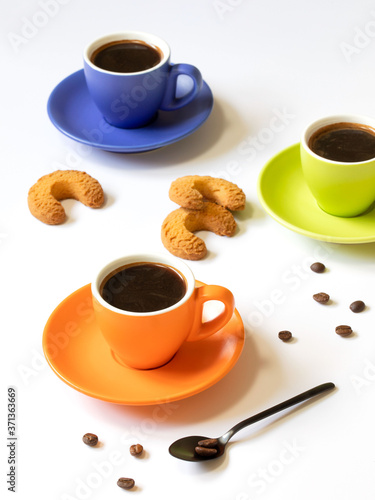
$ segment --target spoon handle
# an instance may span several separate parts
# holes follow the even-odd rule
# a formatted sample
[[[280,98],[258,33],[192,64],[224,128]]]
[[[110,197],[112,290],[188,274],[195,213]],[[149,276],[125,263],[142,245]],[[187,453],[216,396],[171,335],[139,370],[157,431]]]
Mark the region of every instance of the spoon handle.
[[[298,395],[291,398],[268,409],[261,412],[238,423],[223,436],[223,441],[228,442],[232,436],[243,428],[279,412],[299,403],[309,399],[321,393],[334,388],[335,386],[332,382],[328,382],[317,386]]]

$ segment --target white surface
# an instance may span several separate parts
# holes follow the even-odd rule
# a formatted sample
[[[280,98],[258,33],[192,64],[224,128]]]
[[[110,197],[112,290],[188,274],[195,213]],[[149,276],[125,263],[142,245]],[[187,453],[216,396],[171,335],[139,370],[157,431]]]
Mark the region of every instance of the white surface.
[[[263,210],[256,196],[256,181],[262,166],[276,153],[297,141],[307,122],[333,113],[355,113],[374,116],[375,6],[368,0],[267,1],[217,0],[162,1],[98,0],[22,0],[2,3],[1,30],[2,34],[0,232],[2,365],[1,433],[2,491],[6,490],[7,457],[6,401],[8,385],[17,388],[17,490],[19,499],[49,500],[119,498],[129,494],[139,498],[243,500],[254,499],[374,499],[374,433],[375,351],[374,320],[375,302],[373,282],[375,244],[346,246],[322,243],[291,232],[276,223]],[[88,282],[99,264],[125,253],[138,250],[165,251],[160,239],[160,226],[165,216],[177,206],[167,198],[172,180],[186,174],[224,176],[244,189],[249,204],[246,211],[237,215],[238,233],[230,239],[202,232],[210,252],[206,259],[190,264],[198,280],[230,287],[246,327],[246,345],[238,364],[221,382],[197,396],[165,406],[130,407],[107,404],[82,395],[61,382],[43,360],[41,342],[43,328],[52,310],[71,292]],[[125,29],[151,31],[165,38],[172,48],[172,61],[196,64],[214,93],[215,105],[209,120],[193,135],[165,149],[138,155],[113,154],[84,148],[60,134],[49,121],[45,107],[50,93],[60,80],[82,67],[82,50],[92,38]],[[64,225],[50,228],[29,215],[26,192],[41,176],[59,168],[84,170],[100,181],[108,198],[104,209],[93,211],[72,200],[64,203],[70,218]],[[319,400],[257,424],[236,435],[225,459],[201,465],[181,462],[168,455],[168,445],[179,437],[191,434],[219,435],[241,420],[324,381],[333,381],[339,389]],[[80,440],[85,432],[97,432],[103,445],[97,449],[87,448]],[[134,477],[138,487],[134,492],[124,492],[115,485],[119,476]],[[337,324],[351,324],[356,334],[343,340],[333,332]],[[144,444],[146,455],[138,461],[128,454],[129,445],[137,442]],[[331,294],[332,305],[318,305],[310,297],[321,290]],[[365,312],[354,315],[348,305],[358,298],[369,304]],[[322,276],[309,271],[310,262],[322,260],[329,270]],[[284,345],[276,336],[281,329],[291,329],[296,341]]]

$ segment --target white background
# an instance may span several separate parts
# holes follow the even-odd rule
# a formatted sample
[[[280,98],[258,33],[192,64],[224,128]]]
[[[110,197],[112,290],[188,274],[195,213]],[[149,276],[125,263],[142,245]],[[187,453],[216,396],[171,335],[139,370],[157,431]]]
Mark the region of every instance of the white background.
[[[47,500],[122,498],[127,494],[140,498],[243,500],[254,499],[373,499],[375,463],[374,438],[375,346],[374,316],[375,302],[373,281],[375,244],[342,245],[320,242],[286,230],[265,213],[257,198],[256,185],[260,169],[275,154],[297,141],[307,122],[328,114],[347,112],[374,116],[375,4],[366,0],[265,1],[257,0],[105,0],[21,0],[14,2],[1,0],[1,131],[0,166],[1,338],[1,496],[7,488],[7,386],[17,388],[17,497]],[[198,280],[224,285],[232,290],[246,329],[245,349],[233,370],[212,388],[164,408],[117,406],[82,395],[61,382],[44,361],[41,344],[43,328],[53,309],[71,292],[90,282],[99,262],[138,249],[166,252],[160,240],[160,225],[175,205],[167,196],[172,180],[187,174],[222,176],[236,183],[247,193],[247,211],[236,216],[239,231],[232,239],[201,232],[210,252],[204,260],[189,264]],[[163,149],[140,155],[113,154],[93,149],[83,156],[78,144],[59,133],[46,116],[47,96],[61,80],[82,67],[82,48],[96,36],[125,29],[149,31],[164,37],[172,47],[172,61],[197,64],[215,97],[213,112],[205,124],[188,138]],[[86,171],[101,183],[106,194],[106,205],[95,212],[74,201],[63,202],[69,218],[63,226],[47,226],[32,217],[27,208],[27,192],[39,177],[60,168]],[[324,381],[334,381],[338,390],[316,401],[257,424],[236,435],[225,458],[205,464],[181,462],[168,455],[168,445],[180,436],[191,434],[219,435],[239,421]],[[97,450],[83,446],[81,438],[85,432],[97,432],[103,444]],[[130,493],[115,486],[118,476],[134,477],[138,487]],[[332,295],[332,304],[326,307],[313,303],[311,295],[322,290]],[[140,441],[147,451],[140,461],[129,456],[128,445]],[[356,334],[345,340],[334,333],[337,324],[350,324]],[[348,305],[359,298],[369,306],[362,314],[353,315]],[[318,259],[328,266],[325,275],[312,274],[308,265]],[[295,342],[283,344],[276,335],[282,328],[293,331]],[[280,114],[279,131],[272,134],[265,132]]]

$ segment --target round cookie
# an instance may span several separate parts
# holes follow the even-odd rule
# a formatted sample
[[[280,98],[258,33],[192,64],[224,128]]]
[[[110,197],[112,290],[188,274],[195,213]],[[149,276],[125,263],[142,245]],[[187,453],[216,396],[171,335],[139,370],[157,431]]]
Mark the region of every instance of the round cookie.
[[[60,224],[64,222],[66,218],[65,211],[60,201],[66,199],[71,198],[79,201],[85,205],[92,208],[99,208],[104,202],[104,195],[103,190],[99,182],[84,172],[72,170],[58,170],[40,178],[30,189],[28,195],[28,204],[30,211],[34,217],[47,224],[54,225]]]
[[[178,257],[189,260],[200,260],[206,255],[207,251],[206,245],[202,239],[193,234],[195,231],[206,230],[213,232],[218,235],[225,236],[232,236],[236,229],[236,223],[232,214],[224,208],[211,202],[205,202],[202,208],[198,210],[180,208],[170,213],[163,222],[161,232],[161,238],[164,245],[172,254]]]
[[[206,200],[217,204],[232,211],[244,210],[246,201],[245,193],[235,184],[224,179],[207,176],[190,175],[178,179],[172,182],[169,192],[170,199],[178,204],[182,207],[192,209],[201,209]]]

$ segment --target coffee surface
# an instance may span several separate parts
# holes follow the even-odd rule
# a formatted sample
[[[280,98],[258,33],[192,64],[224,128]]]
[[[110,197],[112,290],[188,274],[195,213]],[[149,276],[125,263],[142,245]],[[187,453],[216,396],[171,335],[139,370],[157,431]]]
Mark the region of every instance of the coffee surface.
[[[161,52],[156,48],[141,41],[135,40],[121,40],[119,41],[111,42],[102,46],[95,50],[91,57],[91,62],[99,68],[109,71],[123,73],[132,73],[146,70],[158,65],[162,58]]]
[[[309,139],[308,146],[313,152],[322,157],[330,160],[344,162],[360,162],[375,158],[375,130],[370,127],[360,124],[343,122],[325,126],[316,131]]]
[[[110,274],[104,281],[100,291],[101,295],[106,302],[115,307],[122,310],[134,312],[151,312],[165,309],[179,302],[184,296],[186,292],[186,286],[184,278],[176,271],[172,268],[161,264],[153,263],[137,263],[127,266],[121,267]]]

